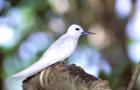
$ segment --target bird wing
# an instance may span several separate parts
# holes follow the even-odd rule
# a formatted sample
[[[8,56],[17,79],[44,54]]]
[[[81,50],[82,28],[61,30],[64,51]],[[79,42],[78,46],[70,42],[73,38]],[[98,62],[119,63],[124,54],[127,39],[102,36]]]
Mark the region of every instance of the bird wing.
[[[67,35],[64,35],[62,36],[51,45],[48,49],[43,55],[40,59],[40,60],[35,63],[28,68],[12,76],[15,78],[19,78],[24,77],[26,78],[33,75],[37,73],[43,69],[59,61],[63,60],[71,55],[75,49],[77,44],[77,40],[76,40],[73,38]]]

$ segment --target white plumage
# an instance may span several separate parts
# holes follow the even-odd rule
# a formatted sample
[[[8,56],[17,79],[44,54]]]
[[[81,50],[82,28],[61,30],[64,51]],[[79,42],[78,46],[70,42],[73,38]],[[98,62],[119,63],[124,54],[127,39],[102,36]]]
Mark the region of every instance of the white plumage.
[[[78,25],[74,25],[76,24],[72,25],[68,28],[68,31],[53,43],[43,55],[40,59],[40,60],[35,63],[26,69],[20,72],[19,72],[12,76],[12,77],[17,78],[24,78],[24,79],[37,73],[43,69],[59,61],[63,61],[64,60],[72,54],[76,47],[80,36],[82,35],[89,34],[95,34],[93,33],[83,31],[83,29]]]

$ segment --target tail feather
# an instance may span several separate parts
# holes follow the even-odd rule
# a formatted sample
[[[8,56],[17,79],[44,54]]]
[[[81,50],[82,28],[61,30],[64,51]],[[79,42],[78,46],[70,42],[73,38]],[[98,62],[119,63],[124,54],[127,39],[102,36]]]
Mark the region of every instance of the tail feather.
[[[29,67],[29,68],[26,69],[13,75],[12,78],[20,78],[25,77],[26,78],[31,76],[39,72],[43,69],[49,66],[47,63],[43,63],[42,61],[39,61],[37,62]],[[42,66],[42,64],[43,64],[43,65]]]
[[[45,58],[41,58],[40,60],[32,65],[26,69],[13,75],[12,78],[24,78],[22,77],[26,78],[31,76],[39,72],[43,69],[57,62],[57,60],[48,60],[48,63],[45,59],[44,61]]]

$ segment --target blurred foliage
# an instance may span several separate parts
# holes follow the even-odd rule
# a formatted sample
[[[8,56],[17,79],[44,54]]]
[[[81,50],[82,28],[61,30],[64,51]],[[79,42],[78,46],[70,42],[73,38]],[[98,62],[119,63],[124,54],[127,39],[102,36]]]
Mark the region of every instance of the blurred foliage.
[[[117,0],[110,0],[106,1],[102,0],[0,0],[0,29],[3,24],[8,28],[7,31],[12,31],[13,34],[10,33],[9,35],[12,35],[10,39],[5,39],[8,41],[1,41],[0,43],[0,75],[1,76],[0,81],[0,89],[4,86],[8,87],[8,85],[4,85],[4,78],[8,77],[14,73],[21,70],[26,67],[37,61],[50,44],[66,31],[69,25],[74,24],[78,24],[84,28],[85,30],[89,30],[97,34],[94,36],[90,36],[87,38],[81,38],[78,48],[75,54],[72,56],[71,61],[76,61],[73,63],[78,63],[82,65],[85,70],[91,72],[91,74],[97,73],[96,77],[97,76],[101,77],[102,79],[106,79],[110,81],[110,84],[113,90],[122,90],[126,89],[132,73],[132,68],[133,64],[128,54],[127,49],[128,45],[133,41],[128,37],[126,35],[126,31],[125,29],[128,22],[133,16],[135,12],[135,4],[136,0],[131,0],[131,9],[130,13],[126,16],[121,17],[117,16],[115,9],[115,4]],[[0,38],[2,40],[6,37],[6,33]],[[134,89],[137,90],[139,89]]]

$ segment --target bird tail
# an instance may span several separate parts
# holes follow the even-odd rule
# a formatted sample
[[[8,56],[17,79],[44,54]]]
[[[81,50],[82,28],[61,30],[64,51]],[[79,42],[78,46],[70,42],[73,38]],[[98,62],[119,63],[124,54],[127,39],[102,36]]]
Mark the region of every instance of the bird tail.
[[[26,79],[26,78],[31,76],[39,72],[43,69],[59,61],[57,60],[50,60],[46,58],[42,57],[41,59],[26,69],[13,75],[12,78],[18,79],[22,78]]]
[[[26,69],[13,75],[12,78],[18,78],[18,79],[22,78],[26,78],[31,76],[39,72],[43,69],[49,66],[46,62],[46,64],[42,62],[43,61],[39,61],[37,62],[29,67],[29,68]],[[43,63],[43,65],[41,64]]]

